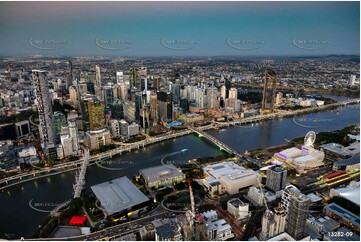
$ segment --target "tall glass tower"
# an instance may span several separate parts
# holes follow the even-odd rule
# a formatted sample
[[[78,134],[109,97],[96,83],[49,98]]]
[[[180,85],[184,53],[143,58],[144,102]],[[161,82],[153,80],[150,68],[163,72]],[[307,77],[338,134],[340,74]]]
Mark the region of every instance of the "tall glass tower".
[[[275,100],[276,88],[277,79],[276,74],[273,70],[267,69],[265,73],[265,79],[263,95],[262,106],[262,112],[268,113],[273,112]]]
[[[32,70],[32,79],[36,97],[39,116],[39,120],[40,124],[39,127],[40,137],[44,147],[50,146],[55,144],[56,139],[54,127],[53,117],[53,113],[51,104],[51,100],[48,86],[48,82],[45,75],[45,71],[37,70]]]

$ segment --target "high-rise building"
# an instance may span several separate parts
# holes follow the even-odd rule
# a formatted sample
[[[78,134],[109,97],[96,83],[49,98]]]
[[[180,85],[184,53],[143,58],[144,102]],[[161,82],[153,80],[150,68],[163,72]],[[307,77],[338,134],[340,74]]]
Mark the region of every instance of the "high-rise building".
[[[160,82],[161,82],[160,78],[155,78],[153,81],[153,88],[156,92],[160,91]]]
[[[135,95],[135,120],[138,122],[140,122],[140,118],[143,107],[144,100],[143,99],[143,93],[141,92],[136,92]]]
[[[84,125],[84,130],[86,131],[96,129],[100,129],[104,128],[105,123],[104,112],[104,105],[96,96],[90,95],[86,95],[88,96],[83,97],[82,104],[82,113]]]
[[[97,65],[95,67],[95,73],[96,71],[95,76],[95,82],[94,84],[98,86],[101,86],[101,74],[100,67],[101,66]]]
[[[285,210],[287,215],[286,220],[286,227],[285,231],[295,239],[299,240],[306,237],[305,232],[305,228],[310,207],[312,203],[310,198],[300,192],[295,186],[289,185],[283,191],[281,202],[282,206]]]
[[[78,130],[75,118],[69,118],[68,116],[68,125],[69,133],[72,143],[72,155],[78,155],[79,149],[80,149],[79,140]]]
[[[276,106],[281,104],[282,103],[283,93],[279,92],[276,94],[275,106],[276,104]]]
[[[67,79],[67,87],[69,90],[69,87],[73,85],[73,69],[72,62],[69,58],[68,64],[69,62],[69,71]]]
[[[171,122],[173,119],[173,111],[172,94],[169,92],[162,92],[162,91],[157,93],[158,103],[158,120],[164,123]]]
[[[114,100],[110,105],[111,116],[113,120],[114,119],[119,120],[124,118],[123,106],[123,102],[122,101],[118,99],[114,99]]]
[[[57,111],[58,112],[54,112],[53,117],[54,121],[54,125],[55,133],[57,136],[60,134],[62,126],[66,126],[66,119],[65,115],[61,112]]]
[[[217,88],[213,86],[208,88],[207,89],[207,108],[210,109],[218,109],[219,107],[219,103],[218,99],[219,93]]]
[[[275,192],[279,191],[285,188],[286,181],[287,175],[287,170],[279,166],[273,166],[267,170],[267,175],[266,186],[270,189]]]
[[[141,86],[140,89],[143,93],[144,90],[146,92],[148,89],[148,79],[146,78],[141,78],[140,85]]]
[[[195,99],[197,106],[198,107],[202,109],[205,108],[205,90],[202,88],[197,88],[195,92]]]
[[[125,102],[123,106],[124,118],[126,121],[130,122],[134,122],[135,120],[135,102],[129,101],[130,102]]]
[[[158,105],[157,94],[153,92],[150,95],[150,119],[154,122],[152,123],[156,123],[158,120]]]
[[[119,89],[120,89],[118,93],[119,94],[119,98],[123,101],[129,100],[128,99],[128,86],[124,83],[120,83],[119,85]]]
[[[226,86],[224,85],[222,85],[220,89],[220,94],[222,99],[223,98],[224,101],[226,98]]]
[[[262,230],[260,236],[260,240],[264,241],[284,232],[285,231],[286,219],[286,214],[284,209],[280,207],[278,207],[273,209],[273,211],[269,210],[266,210],[262,218]]]
[[[276,86],[277,82],[277,78],[276,74],[273,70],[267,69],[265,73],[265,78],[263,94],[262,105],[262,112],[273,112],[275,102]]]
[[[48,86],[48,82],[45,75],[45,71],[36,70],[32,70],[32,79],[35,92],[38,110],[39,116],[39,131],[41,140],[44,146],[53,145],[55,144],[56,138],[54,127],[53,119],[52,104]]]
[[[231,87],[231,82],[227,77],[225,80],[226,94],[226,98],[229,98],[228,93],[229,95],[229,91]]]
[[[113,103],[114,97],[113,87],[109,85],[102,87],[102,97],[103,97],[102,99],[104,103],[105,108],[110,108],[110,105]]]
[[[179,105],[177,104],[179,104],[180,96],[180,85],[177,83],[175,83],[171,85],[172,98],[173,104]]]
[[[118,84],[124,83],[124,77],[123,72],[116,72],[117,85]]]
[[[95,67],[95,73],[96,71],[95,76],[94,85],[95,95],[99,97],[100,98],[102,98],[101,85],[102,87],[101,78],[101,74],[100,67],[101,66],[97,65]]]
[[[229,92],[228,98],[230,99],[234,99],[235,101],[238,97],[238,92],[237,88],[230,88],[228,94]]]

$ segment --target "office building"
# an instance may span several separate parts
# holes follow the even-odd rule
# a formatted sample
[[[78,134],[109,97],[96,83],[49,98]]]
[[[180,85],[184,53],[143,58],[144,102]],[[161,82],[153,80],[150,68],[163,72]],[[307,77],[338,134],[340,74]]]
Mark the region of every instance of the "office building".
[[[69,87],[73,85],[73,67],[72,62],[69,58],[68,62],[69,64],[69,71],[67,79],[67,87],[69,90]]]
[[[219,101],[218,99],[219,93],[217,88],[212,86],[212,87],[207,88],[207,108],[210,109],[218,109],[219,107]]]
[[[262,112],[273,112],[275,101],[276,86],[277,82],[277,78],[276,74],[273,70],[267,69],[265,73],[265,78],[263,94],[262,105]]]
[[[36,70],[32,70],[32,79],[36,97],[37,105],[39,116],[39,128],[40,138],[42,143],[45,147],[48,145],[54,145],[56,141],[56,137],[55,132],[53,120],[52,104],[48,86],[48,82],[45,75],[45,71]]]
[[[110,107],[111,115],[112,119],[116,119],[119,120],[124,118],[123,106],[123,102],[122,101],[118,99],[114,99],[112,103],[111,102]]]
[[[138,124],[133,122],[132,124],[128,125],[128,137],[130,137],[135,136],[139,134],[139,126]]]
[[[82,105],[82,116],[84,124],[84,130],[86,131],[96,129],[100,129],[104,128],[105,123],[104,112],[104,105],[96,96],[92,95],[88,95],[81,98],[83,99],[81,103]]]
[[[100,149],[101,146],[111,145],[111,138],[110,131],[105,129],[101,129],[101,130],[92,131],[88,131],[86,132],[87,142],[90,150],[95,150]]]
[[[205,90],[202,88],[197,88],[195,91],[195,100],[197,107],[199,107],[201,109],[205,108],[206,101],[205,98]]]
[[[165,123],[167,123],[172,122],[173,118],[173,111],[172,94],[169,92],[162,92],[162,91],[157,93],[158,103],[158,121]]]
[[[120,133],[121,138],[129,138],[128,128],[129,124],[123,119],[119,121],[119,125]]]
[[[117,70],[116,75],[117,84],[121,84],[124,83],[124,76],[122,71],[118,71]]]
[[[153,92],[150,95],[150,119],[155,123],[157,123],[158,119],[158,105],[157,94]]]
[[[266,186],[273,191],[276,192],[281,190],[284,189],[286,182],[287,174],[287,170],[279,166],[273,166],[267,170],[267,175]]]
[[[72,149],[72,155],[78,155],[80,149],[79,140],[79,136],[77,124],[76,122],[77,122],[76,118],[70,117],[68,115],[68,126],[69,134],[71,139]]]
[[[110,122],[110,129],[112,138],[120,138],[121,136],[120,125],[119,121],[115,119],[111,119]]]
[[[66,126],[66,119],[65,115],[61,112],[57,111],[58,112],[54,112],[53,116],[54,120],[54,123],[55,133],[57,136],[60,135],[61,128],[64,126]]]

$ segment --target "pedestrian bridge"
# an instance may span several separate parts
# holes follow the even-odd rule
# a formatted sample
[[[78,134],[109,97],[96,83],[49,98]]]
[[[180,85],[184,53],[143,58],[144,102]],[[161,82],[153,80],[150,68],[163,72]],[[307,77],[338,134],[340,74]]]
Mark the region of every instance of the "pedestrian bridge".
[[[198,137],[203,137],[210,141],[219,147],[220,149],[225,151],[231,154],[233,154],[237,156],[238,157],[242,157],[242,155],[237,151],[227,145],[214,137],[208,134],[202,130],[191,126],[188,126],[188,129],[198,134],[200,136]]]

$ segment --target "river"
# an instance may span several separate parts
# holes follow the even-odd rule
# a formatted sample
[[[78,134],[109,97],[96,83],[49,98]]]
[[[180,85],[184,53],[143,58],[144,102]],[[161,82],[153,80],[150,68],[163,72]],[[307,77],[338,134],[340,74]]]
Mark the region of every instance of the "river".
[[[33,210],[29,205],[30,200],[34,207],[44,210],[51,210],[55,205],[72,198],[72,186],[74,182],[75,172],[73,171],[50,177],[42,178],[15,186],[0,192],[0,238],[13,239],[30,236],[38,226],[44,222],[48,213]],[[228,127],[225,132],[218,132],[214,130],[207,131],[212,135],[241,153],[249,150],[277,145],[285,143],[285,139],[291,139],[305,135],[310,130],[317,132],[336,130],[352,124],[360,124],[360,105],[351,105],[347,107],[339,107],[337,112],[326,111],[299,116],[295,119],[291,117],[267,121],[242,127]],[[171,160],[175,162],[187,160],[200,156],[215,156],[223,153],[217,147],[194,134],[154,144],[133,152],[124,154],[113,158],[112,163],[105,163],[101,166],[116,168],[121,167],[129,178],[137,174],[140,169],[161,164],[160,160],[164,155],[187,148],[186,152],[169,157],[165,160]],[[88,167],[86,177],[86,187],[120,177],[121,170],[110,170],[95,165]],[[313,128],[307,128],[295,123],[296,119],[297,123],[306,124]],[[328,96],[338,100],[346,99],[343,97]]]

